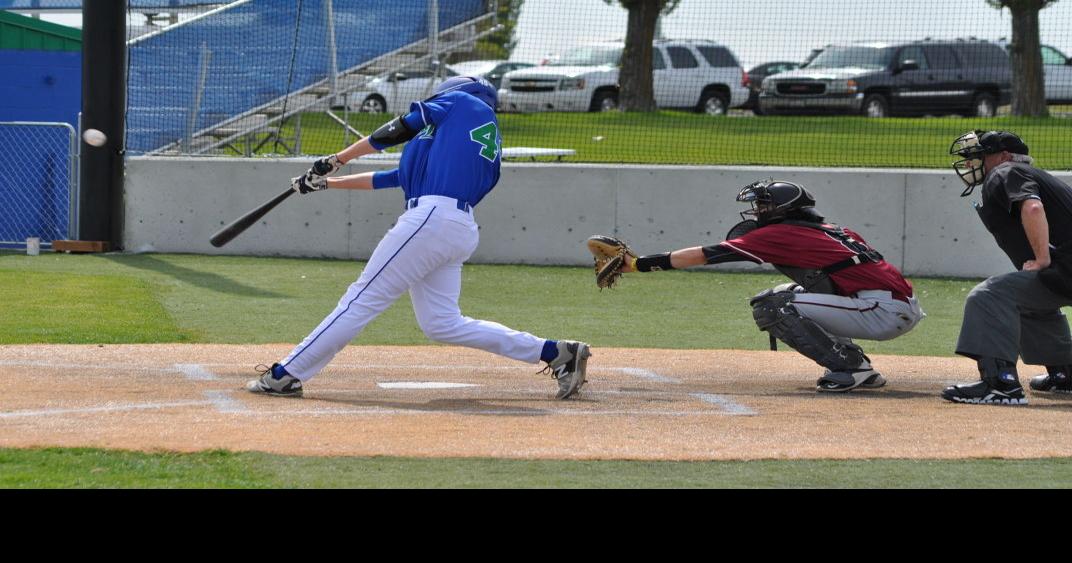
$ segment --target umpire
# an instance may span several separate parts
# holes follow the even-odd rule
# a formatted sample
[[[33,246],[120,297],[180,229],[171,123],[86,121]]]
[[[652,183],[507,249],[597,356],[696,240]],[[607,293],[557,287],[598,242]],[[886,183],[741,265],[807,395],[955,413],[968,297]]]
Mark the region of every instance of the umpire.
[[[977,131],[963,134],[952,143],[950,154],[960,158],[952,166],[966,186],[960,197],[968,196],[977,185],[982,185],[982,203],[974,205],[985,226],[1018,271],[989,278],[975,287],[967,297],[956,353],[976,360],[981,378],[979,382],[950,386],[941,393],[945,400],[964,403],[1016,405],[1028,403],[1016,372],[1017,357],[1021,355],[1025,364],[1046,365],[1047,373],[1031,379],[1030,386],[1036,392],[1072,393],[1072,338],[1066,318],[1059,308],[1072,304],[1072,188],[1046,172],[1033,166],[1028,147],[1021,138],[1008,131]]]

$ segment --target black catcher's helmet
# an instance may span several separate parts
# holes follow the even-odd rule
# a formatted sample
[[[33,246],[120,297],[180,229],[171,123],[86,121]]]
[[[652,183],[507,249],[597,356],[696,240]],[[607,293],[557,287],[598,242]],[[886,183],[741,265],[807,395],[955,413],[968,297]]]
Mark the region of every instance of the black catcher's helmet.
[[[815,206],[816,200],[803,186],[792,182],[771,179],[752,183],[742,188],[736,198],[737,202],[750,202],[751,210],[741,212],[742,219],[748,219],[748,214],[755,218],[761,226],[785,219],[788,214]]]
[[[955,139],[950,148],[950,154],[961,158],[953,163],[954,170],[967,187],[959,194],[963,197],[969,196],[976,186],[983,183],[985,174],[983,160],[984,156],[1005,151],[1018,154],[1028,155],[1029,151],[1028,146],[1016,134],[1006,131],[989,131],[975,130],[966,133]]]

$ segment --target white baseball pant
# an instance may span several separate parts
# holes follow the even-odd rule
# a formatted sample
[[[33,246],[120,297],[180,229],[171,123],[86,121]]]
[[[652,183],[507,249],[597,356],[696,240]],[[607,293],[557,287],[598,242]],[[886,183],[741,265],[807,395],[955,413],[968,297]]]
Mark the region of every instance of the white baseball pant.
[[[461,287],[461,266],[477,248],[480,233],[471,211],[459,210],[455,199],[441,196],[422,196],[415,207],[406,210],[377,246],[357,281],[351,285],[334,310],[280,363],[293,376],[305,382],[321,371],[336,354],[362,331],[364,327],[408,290],[417,320],[424,333],[433,340],[476,348],[530,363],[538,363],[545,340],[528,333],[516,331],[497,323],[462,316],[458,304]]]

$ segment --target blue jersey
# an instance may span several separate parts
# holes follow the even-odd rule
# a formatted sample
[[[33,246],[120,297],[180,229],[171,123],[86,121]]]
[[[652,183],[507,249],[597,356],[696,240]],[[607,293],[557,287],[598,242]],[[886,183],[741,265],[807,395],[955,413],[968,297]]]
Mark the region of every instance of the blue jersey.
[[[475,206],[497,183],[500,177],[501,157],[501,138],[495,113],[486,103],[465,92],[451,91],[411,105],[410,113],[402,117],[407,126],[421,132],[404,147],[399,169],[376,173],[372,181],[375,189],[402,186],[407,199],[429,195],[448,196]]]

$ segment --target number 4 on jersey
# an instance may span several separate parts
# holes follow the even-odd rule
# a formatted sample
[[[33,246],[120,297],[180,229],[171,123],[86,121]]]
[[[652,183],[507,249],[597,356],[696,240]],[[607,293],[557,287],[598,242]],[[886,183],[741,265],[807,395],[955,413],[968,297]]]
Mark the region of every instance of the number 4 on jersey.
[[[499,152],[500,138],[498,134],[497,123],[490,122],[470,131],[470,136],[471,140],[481,145],[480,155],[486,159],[494,161]]]

